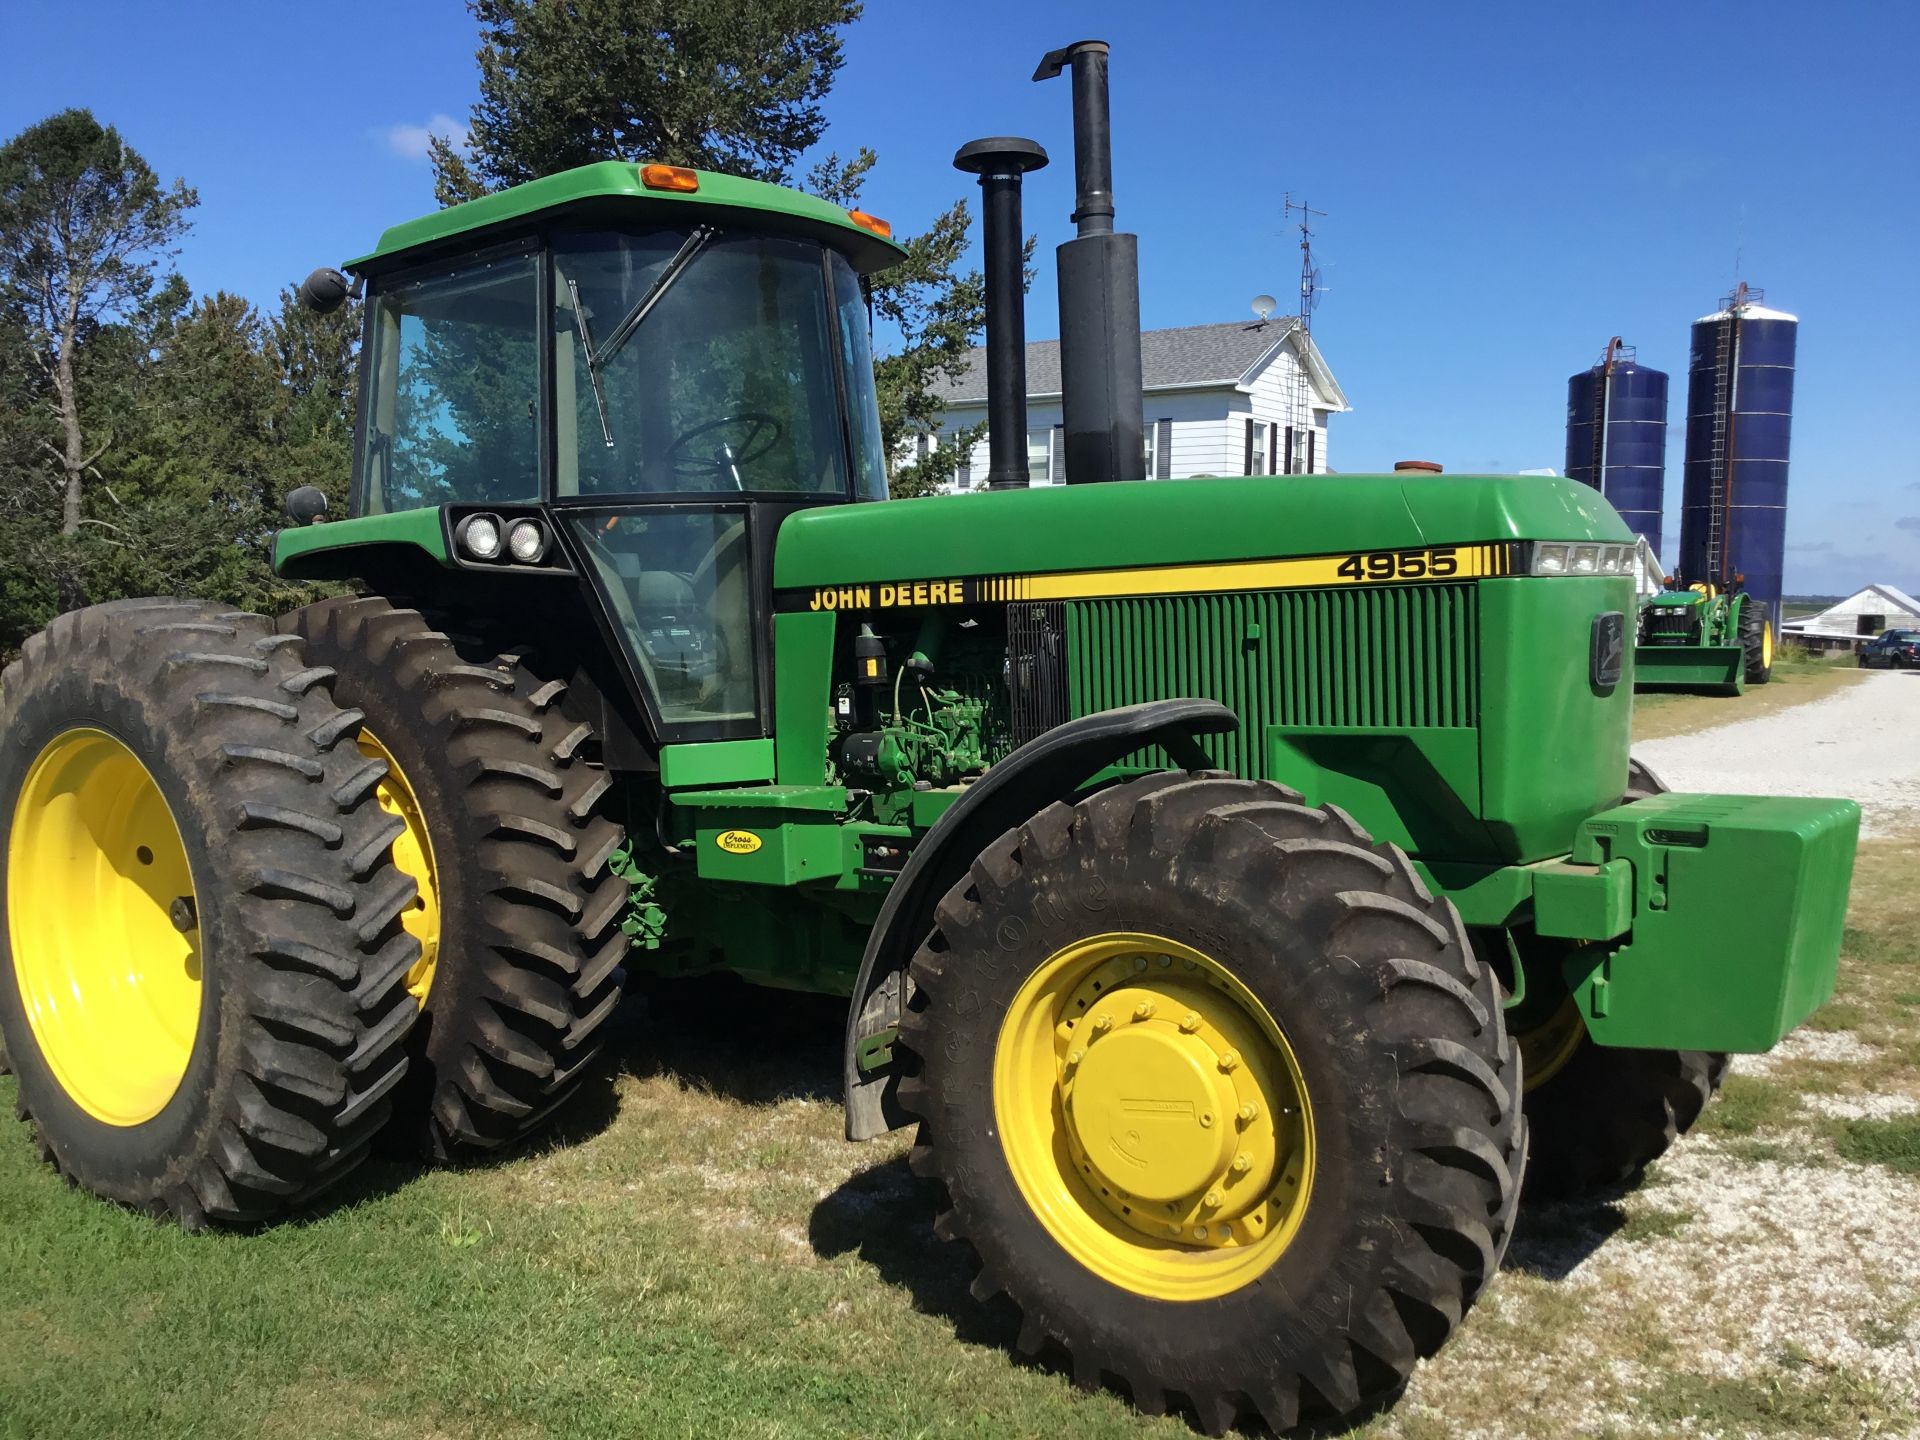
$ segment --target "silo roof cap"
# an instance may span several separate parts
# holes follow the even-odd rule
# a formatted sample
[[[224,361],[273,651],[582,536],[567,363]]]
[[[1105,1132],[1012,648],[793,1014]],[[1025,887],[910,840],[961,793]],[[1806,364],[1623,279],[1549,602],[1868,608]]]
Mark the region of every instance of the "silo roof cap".
[[[1773,320],[1797,323],[1797,316],[1756,304],[1748,304],[1738,309],[1737,313],[1740,318],[1748,320]],[[1722,310],[1702,317],[1694,323],[1708,323],[1727,319],[1737,312],[1726,310]]]

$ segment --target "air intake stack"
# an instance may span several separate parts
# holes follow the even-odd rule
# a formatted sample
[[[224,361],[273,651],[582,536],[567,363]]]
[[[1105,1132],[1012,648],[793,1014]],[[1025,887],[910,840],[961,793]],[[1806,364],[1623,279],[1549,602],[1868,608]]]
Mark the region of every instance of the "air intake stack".
[[[1026,433],[1027,424],[1024,301],[1025,291],[1022,198],[1023,175],[1048,164],[1047,152],[1033,140],[1014,137],[990,137],[967,143],[955,154],[955,168],[978,175],[981,187],[986,315],[986,352],[990,464],[988,482],[989,489],[1025,488],[1030,482]]]
[[[1069,484],[1144,479],[1144,456],[1137,236],[1114,232],[1107,42],[1087,40],[1046,54],[1033,77],[1038,82],[1071,70],[1075,164],[1077,237],[1057,247],[1066,478]]]

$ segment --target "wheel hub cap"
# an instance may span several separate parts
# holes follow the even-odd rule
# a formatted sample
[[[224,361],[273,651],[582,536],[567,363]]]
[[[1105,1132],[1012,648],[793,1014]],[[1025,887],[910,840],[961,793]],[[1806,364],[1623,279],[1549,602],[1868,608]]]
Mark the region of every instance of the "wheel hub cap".
[[[1167,1299],[1195,1299],[1227,1292],[1267,1267],[1289,1243],[1304,1213],[1312,1172],[1312,1123],[1294,1054],[1263,1006],[1228,970],[1199,952],[1152,936],[1111,933],[1057,951],[1027,980],[1004,1022],[995,1060],[995,1100],[1002,1142],[1017,1184],[1059,1242],[1096,1273],[1137,1292]]]

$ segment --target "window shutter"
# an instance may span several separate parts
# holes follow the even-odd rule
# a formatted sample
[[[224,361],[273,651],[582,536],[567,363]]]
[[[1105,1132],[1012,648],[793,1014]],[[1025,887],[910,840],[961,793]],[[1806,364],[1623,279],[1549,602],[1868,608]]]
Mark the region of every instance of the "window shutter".
[[[970,488],[971,482],[971,446],[961,450],[955,474],[956,488],[963,489]]]
[[[1154,478],[1170,478],[1171,420],[1164,418],[1156,421],[1154,427]]]
[[[1249,418],[1246,429],[1245,442],[1245,453],[1243,474],[1250,476],[1255,473],[1255,460],[1256,438],[1258,430],[1258,422]]]
[[[1307,461],[1306,472],[1310,474],[1318,473],[1316,452],[1317,446],[1317,432],[1309,430],[1307,436]]]
[[[1047,479],[1052,483],[1064,483],[1066,479],[1066,465],[1064,441],[1064,424],[1058,424],[1053,427]]]
[[[1286,429],[1285,440],[1285,464],[1283,473],[1290,474],[1295,473],[1295,432],[1293,427],[1289,425]]]

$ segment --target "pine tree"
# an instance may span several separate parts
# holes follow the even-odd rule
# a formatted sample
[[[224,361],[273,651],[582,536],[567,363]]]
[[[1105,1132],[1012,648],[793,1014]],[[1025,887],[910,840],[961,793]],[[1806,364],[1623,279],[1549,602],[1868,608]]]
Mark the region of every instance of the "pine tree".
[[[800,159],[826,132],[823,104],[843,59],[840,31],[860,16],[859,0],[468,0],[480,27],[480,102],[473,108],[465,152],[447,136],[431,141],[436,197],[443,206],[585,163],[614,158],[680,164],[791,184]],[[875,365],[886,454],[905,457],[915,436],[936,432],[941,412],[937,384],[962,372],[965,352],[984,327],[984,287],[978,272],[962,270],[970,217],[963,199],[905,243],[907,259],[871,280],[874,311],[898,341]],[[848,162],[832,154],[807,172],[805,188],[838,204],[854,206],[877,156],[864,147]],[[922,494],[951,477],[978,430],[946,440],[926,459],[892,465],[895,495]]]
[[[87,394],[80,350],[105,329],[142,322],[153,303],[160,269],[174,254],[198,196],[180,180],[164,187],[144,158],[84,109],[69,109],[27,129],[0,148],[0,309],[17,324],[16,348],[39,372],[38,402],[54,421],[55,433],[34,435],[38,456],[52,462],[59,479],[61,536],[73,541],[90,521],[87,492],[115,438]],[[63,608],[82,601],[79,572],[63,552],[54,559]]]

